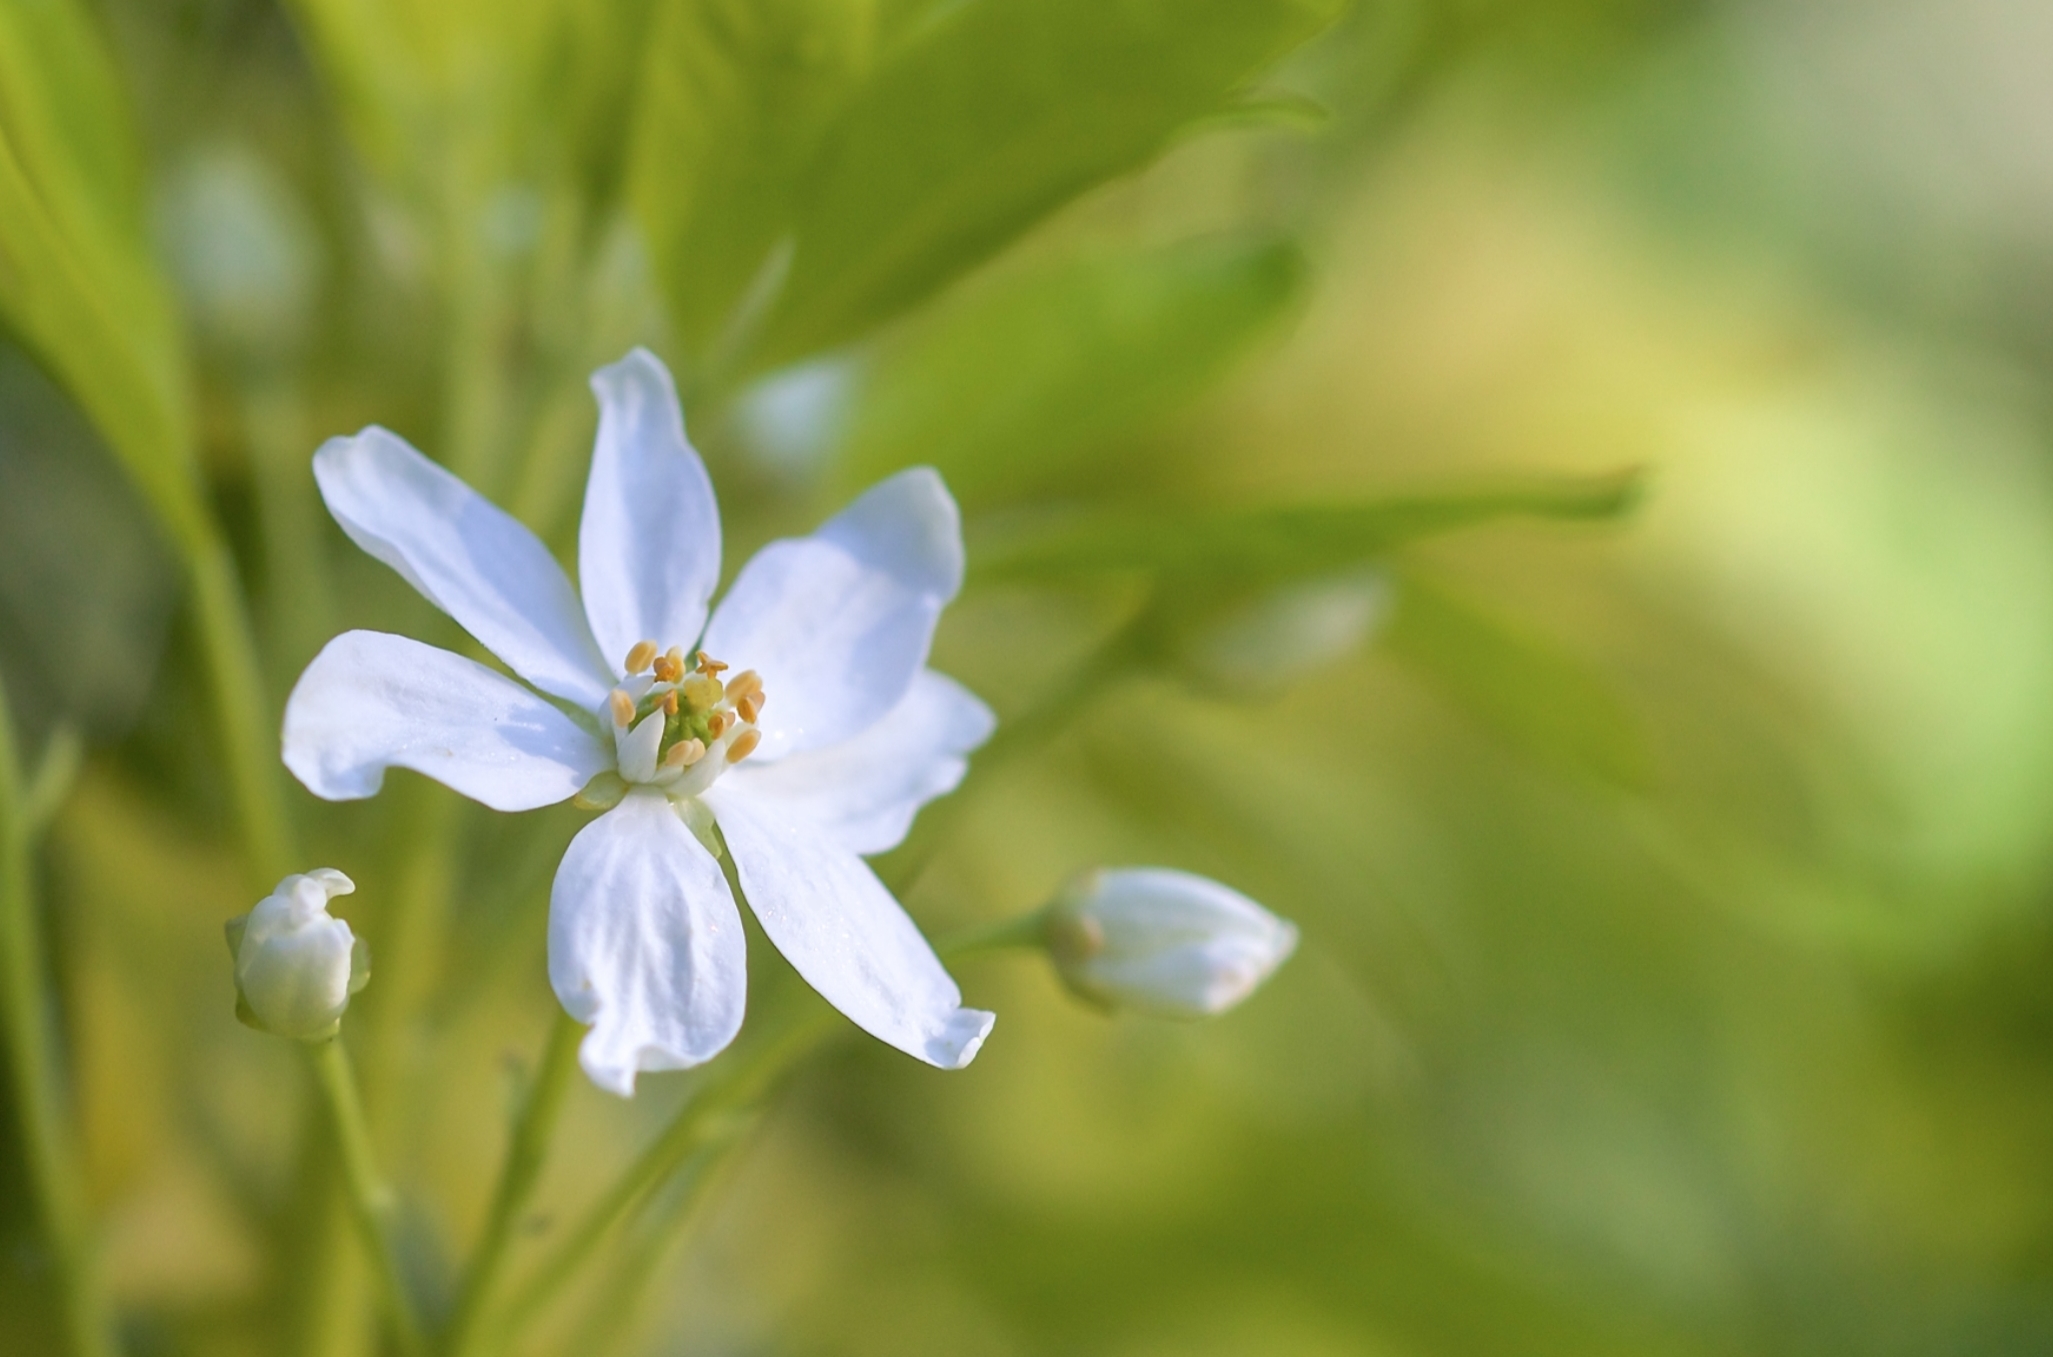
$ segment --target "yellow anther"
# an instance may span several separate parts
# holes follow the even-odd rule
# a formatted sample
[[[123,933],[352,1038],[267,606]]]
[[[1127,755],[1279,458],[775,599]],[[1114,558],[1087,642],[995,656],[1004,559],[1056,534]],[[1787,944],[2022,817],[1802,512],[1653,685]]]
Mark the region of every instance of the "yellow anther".
[[[679,708],[679,700],[677,691],[673,689],[663,693],[657,705],[668,715],[676,715]]]
[[[677,769],[688,768],[701,760],[706,752],[705,745],[695,738],[678,742],[666,753],[662,761],[662,766]]]
[[[609,695],[608,701],[610,713],[614,724],[619,727],[627,727],[632,723],[635,713],[635,703],[623,689],[615,688]]]
[[[652,665],[654,674],[658,681],[675,683],[685,673],[681,653],[677,648],[673,647],[669,652],[653,659]]]
[[[718,679],[704,673],[697,673],[686,678],[679,687],[684,701],[695,711],[706,711],[718,704],[723,696],[723,686]]]
[[[630,675],[636,675],[649,668],[657,653],[656,643],[649,640],[643,640],[634,645],[628,653],[625,662],[626,672]]]
[[[761,707],[761,694],[752,693],[743,696],[736,701],[736,709],[742,720],[751,725],[755,723]]]
[[[718,739],[724,732],[730,723],[730,719],[727,713],[716,711],[708,717],[708,730],[713,738]]]
[[[760,732],[752,728],[741,733],[729,746],[726,753],[727,762],[731,764],[740,762],[756,749],[761,739]]]
[[[697,652],[696,659],[697,667],[700,672],[716,675],[731,667],[724,663],[713,659],[702,650]]]
[[[761,692],[763,685],[760,675],[752,669],[742,671],[726,682],[726,693],[732,699],[738,702],[748,694]]]

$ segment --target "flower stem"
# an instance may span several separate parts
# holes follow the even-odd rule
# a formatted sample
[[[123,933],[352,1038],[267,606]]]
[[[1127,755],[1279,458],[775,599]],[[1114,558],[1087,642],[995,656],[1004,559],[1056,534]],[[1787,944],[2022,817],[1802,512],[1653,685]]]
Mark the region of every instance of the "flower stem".
[[[1138,622],[1121,627],[1070,674],[1020,715],[999,725],[992,738],[972,754],[970,776],[983,782],[995,769],[1054,738],[1108,688],[1131,673],[1143,651]],[[955,793],[925,808],[905,841],[872,864],[883,882],[896,895],[903,895],[919,879],[971,799],[961,787]]]
[[[202,531],[179,536],[193,590],[194,612],[217,716],[244,853],[253,884],[267,888],[292,870],[296,862],[277,769],[277,743],[246,603],[227,548],[210,521]]]
[[[92,1247],[83,1174],[72,1149],[78,1141],[65,1104],[41,940],[33,898],[30,862],[31,839],[24,816],[22,779],[4,690],[0,690],[0,1028],[20,1121],[25,1163],[37,1215],[56,1269],[68,1349],[73,1357],[111,1357],[118,1351],[98,1278]]]
[[[375,1263],[386,1298],[395,1337],[404,1357],[424,1357],[427,1348],[399,1260],[393,1229],[395,1197],[376,1167],[362,1106],[348,1057],[338,1036],[311,1046],[310,1053],[318,1084],[328,1107],[353,1211],[364,1247]]]
[[[538,1181],[576,1061],[582,1025],[559,1009],[533,1082],[525,1100],[477,1248],[464,1279],[462,1289],[442,1347],[452,1357],[470,1357],[481,1345],[480,1319],[505,1262],[514,1229]]]
[[[736,1162],[734,1154],[760,1119],[760,1109],[731,1114],[709,1133],[704,1144],[673,1174],[673,1188],[652,1195],[641,1213],[643,1218],[620,1263],[614,1267],[577,1330],[585,1357],[606,1357],[631,1337],[643,1298],[663,1262],[697,1216],[696,1208],[726,1176]]]
[[[770,1093],[780,1079],[842,1025],[834,1012],[813,1012],[729,1063],[692,1093],[671,1123],[586,1214],[555,1253],[538,1268],[498,1327],[501,1333],[518,1334],[539,1315],[579,1271],[620,1221],[706,1146],[724,1138],[732,1128],[734,1115],[756,1106]]]
[[[1047,910],[1042,908],[1017,917],[986,925],[972,927],[952,935],[935,943],[935,952],[946,961],[968,954],[986,951],[1028,947],[1038,948],[1044,945],[1047,926]]]

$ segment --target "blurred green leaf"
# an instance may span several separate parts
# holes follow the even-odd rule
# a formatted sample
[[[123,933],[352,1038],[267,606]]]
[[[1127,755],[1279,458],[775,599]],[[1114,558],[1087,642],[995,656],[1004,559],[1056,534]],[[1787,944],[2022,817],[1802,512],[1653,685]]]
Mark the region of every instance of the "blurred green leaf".
[[[1397,497],[1362,502],[1187,510],[1104,509],[993,528],[971,545],[971,568],[990,578],[1022,578],[1128,572],[1155,572],[1244,585],[1331,573],[1410,541],[1506,517],[1602,521],[1628,512],[1638,497],[1642,477],[1633,470],[1596,477],[1557,477],[1440,494]]]
[[[117,80],[82,9],[61,0],[0,6],[0,313],[90,414],[174,532],[192,531],[200,508],[193,494],[179,346],[167,295],[144,245],[135,181],[135,157]]]
[[[923,462],[938,468],[965,502],[1014,496],[1071,467],[1111,437],[1196,395],[1285,310],[1302,290],[1303,257],[1288,244],[1228,245],[1209,242],[1160,250],[1071,260],[1014,275],[949,307],[877,357],[856,395],[840,457],[845,478],[863,485],[900,466]]]
[[[0,667],[25,744],[33,749],[46,729],[63,722],[99,738],[118,733],[139,716],[148,697],[175,597],[175,576],[147,515],[82,414],[16,346],[0,342],[0,560]]]
[[[1388,649],[1490,730],[1542,762],[1629,789],[1641,789],[1649,782],[1651,755],[1639,722],[1620,694],[1584,661],[1553,642],[1479,608],[1425,575],[1412,570],[1402,577],[1395,614],[1383,638]]]
[[[906,308],[995,252],[1047,213],[1091,187],[1148,162],[1187,124],[1232,104],[1252,77],[1330,22],[1343,6],[1335,0],[974,0],[948,9],[888,57],[832,128],[798,198],[789,275],[753,357],[771,366],[837,344]]]
[[[702,363],[723,338],[789,222],[795,186],[831,112],[845,99],[865,66],[873,37],[870,6],[851,0],[670,0],[659,11],[650,40],[632,174],[632,196],[665,292],[678,345],[687,357]]]

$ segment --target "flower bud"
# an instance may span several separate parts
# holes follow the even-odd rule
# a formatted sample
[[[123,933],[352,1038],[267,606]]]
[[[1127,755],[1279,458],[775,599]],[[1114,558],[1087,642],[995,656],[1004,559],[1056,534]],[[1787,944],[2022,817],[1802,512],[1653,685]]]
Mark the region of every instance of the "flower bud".
[[[225,929],[234,964],[238,996],[237,1016],[248,1025],[276,1035],[316,1042],[333,1036],[351,997],[369,982],[368,946],[354,937],[348,924],[327,914],[330,899],[355,890],[349,878],[335,869],[323,868],[287,877],[248,913],[227,923]]]
[[[1092,870],[1070,884],[1050,906],[1045,927],[1046,944],[1061,976],[1074,992],[1101,1005],[1161,1016],[1195,1018],[1224,1012],[1249,996],[1296,948],[1297,929],[1237,892],[1200,876],[1159,867]]]

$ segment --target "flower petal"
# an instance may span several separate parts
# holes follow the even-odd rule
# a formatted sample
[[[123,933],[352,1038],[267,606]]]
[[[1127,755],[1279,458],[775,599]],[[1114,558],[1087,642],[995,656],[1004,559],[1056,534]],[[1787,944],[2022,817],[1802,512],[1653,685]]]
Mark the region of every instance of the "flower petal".
[[[603,656],[618,671],[627,652],[642,639],[689,648],[699,639],[720,571],[721,539],[717,503],[704,465],[686,438],[680,406],[668,370],[650,353],[638,347],[619,362],[595,372],[591,380],[601,413],[580,528],[579,577],[586,614]]]
[[[314,456],[314,474],[331,513],[357,546],[397,570],[410,584],[535,687],[593,710],[603,703],[613,678],[592,640],[579,602],[556,560],[530,530],[389,431],[373,426],[352,437],[330,439]]]
[[[989,738],[996,721],[987,707],[959,683],[935,671],[922,669],[897,706],[853,739],[763,765],[753,760],[727,774],[752,796],[769,798],[799,811],[848,851],[864,855],[883,852],[901,843],[921,806],[955,788],[968,770],[966,755]]]
[[[580,1063],[596,1085],[623,1097],[632,1095],[637,1072],[686,1068],[706,1061],[730,1044],[742,1023],[747,977],[742,922],[719,866],[661,794],[638,789],[572,839],[552,885],[548,962],[551,985],[568,1013],[591,1027],[580,1048]]]
[[[993,1014],[961,1007],[960,991],[908,915],[863,861],[801,816],[725,780],[705,793],[734,862],[743,893],[769,938],[812,987],[860,1027],[882,1041],[940,1068],[962,1068],[974,1057],[995,1022]]]
[[[764,739],[756,757],[765,761],[852,738],[896,706],[925,662],[938,614],[960,587],[964,564],[958,511],[937,473],[916,467],[879,483],[809,537],[772,542],[747,563],[712,617],[703,646],[715,658],[761,673],[767,700],[760,726]]]
[[[404,637],[371,631],[352,631],[335,638],[315,657],[297,683],[285,707],[283,761],[311,792],[328,800],[359,799],[377,793],[387,767],[410,767],[495,810],[526,810],[565,800],[614,761],[606,745],[548,702],[480,663]]]

